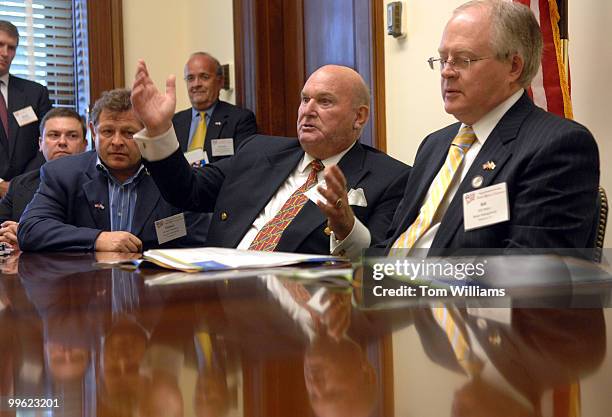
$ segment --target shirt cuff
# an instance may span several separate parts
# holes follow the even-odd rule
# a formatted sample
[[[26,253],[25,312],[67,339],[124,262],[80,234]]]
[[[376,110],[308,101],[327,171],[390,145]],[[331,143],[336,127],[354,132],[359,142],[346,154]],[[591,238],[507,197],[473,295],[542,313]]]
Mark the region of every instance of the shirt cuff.
[[[136,142],[143,158],[151,162],[159,161],[168,157],[174,153],[179,147],[179,145],[174,128],[173,126],[169,130],[156,137],[149,137],[146,128],[138,132],[134,135],[134,139]]]
[[[349,257],[352,260],[356,260],[360,258],[363,249],[369,248],[371,241],[371,235],[367,227],[356,217],[353,228],[344,240],[340,241],[336,239],[333,231],[330,236],[330,252],[332,255]]]

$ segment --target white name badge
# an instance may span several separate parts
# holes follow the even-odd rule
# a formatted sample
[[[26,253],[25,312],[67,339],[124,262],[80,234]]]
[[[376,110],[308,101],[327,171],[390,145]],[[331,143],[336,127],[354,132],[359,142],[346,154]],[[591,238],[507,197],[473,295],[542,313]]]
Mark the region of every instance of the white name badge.
[[[154,222],[159,245],[167,242],[187,235],[185,220],[183,212]]]
[[[22,109],[15,111],[13,114],[19,126],[22,127],[33,122],[37,121],[38,119],[31,105]]]
[[[193,164],[198,163],[204,159],[207,164],[208,162],[206,152],[202,149],[197,149],[195,150],[189,151],[184,153],[185,158],[186,158],[190,165],[195,165]]]
[[[464,225],[465,231],[480,228],[510,220],[508,195],[507,190],[507,183],[503,183],[497,184],[478,190],[473,191],[463,194],[463,203]]]
[[[212,155],[213,157],[228,156],[234,155],[234,145],[233,138],[223,138],[221,139],[215,139],[211,140]]]

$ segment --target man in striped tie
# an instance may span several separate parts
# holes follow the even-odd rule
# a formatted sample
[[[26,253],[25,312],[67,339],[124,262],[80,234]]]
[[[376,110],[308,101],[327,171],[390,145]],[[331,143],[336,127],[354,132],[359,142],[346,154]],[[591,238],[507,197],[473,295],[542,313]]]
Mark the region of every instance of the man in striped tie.
[[[232,157],[198,168],[191,168],[181,153],[171,121],[176,101],[174,77],[168,78],[165,94],[159,92],[149,76],[145,63],[140,61],[137,68],[132,97],[134,108],[147,129],[135,136],[147,166],[165,199],[175,205],[196,211],[213,212],[207,245],[257,250],[327,254],[331,251],[338,254],[358,255],[364,247],[382,240],[402,194],[409,171],[407,166],[374,149],[359,143],[361,132],[369,117],[370,94],[359,73],[347,67],[330,65],[318,69],[311,75],[302,89],[297,121],[297,139],[258,135],[245,140]]]
[[[542,37],[536,20],[530,9],[517,2],[494,0],[478,0],[458,7],[445,27],[437,54],[428,60],[430,69],[440,71],[442,96],[445,110],[459,121],[427,136],[419,148],[403,200],[396,212],[385,247],[409,251],[418,248],[425,249],[430,256],[484,248],[592,248],[599,173],[598,149],[593,137],[584,126],[548,113],[534,105],[527,91],[534,77],[541,77]]]

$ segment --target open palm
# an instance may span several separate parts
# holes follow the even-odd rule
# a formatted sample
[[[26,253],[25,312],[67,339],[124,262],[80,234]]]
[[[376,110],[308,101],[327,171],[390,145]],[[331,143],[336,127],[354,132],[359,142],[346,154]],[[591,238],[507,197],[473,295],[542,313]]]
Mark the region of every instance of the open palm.
[[[175,75],[170,75],[166,82],[166,89],[165,94],[161,93],[157,88],[150,77],[144,60],[139,60],[137,67],[136,74],[131,93],[131,99],[134,111],[136,115],[144,124],[150,136],[155,136],[164,132],[170,128],[176,105],[176,96]]]

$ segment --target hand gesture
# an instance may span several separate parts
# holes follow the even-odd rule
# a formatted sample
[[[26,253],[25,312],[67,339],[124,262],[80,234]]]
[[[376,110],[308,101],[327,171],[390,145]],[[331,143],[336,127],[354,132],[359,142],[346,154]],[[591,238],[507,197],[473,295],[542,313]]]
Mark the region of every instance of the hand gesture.
[[[166,81],[166,90],[164,95],[157,88],[150,77],[144,60],[139,60],[137,65],[135,79],[132,87],[131,98],[133,109],[136,115],[146,127],[149,137],[157,136],[167,131],[172,125],[172,118],[174,114],[176,105],[176,96],[175,75],[170,75]]]
[[[328,225],[338,240],[344,240],[352,230],[355,220],[354,214],[348,202],[347,187],[346,180],[341,170],[335,164],[325,168],[324,177],[327,187],[318,186],[317,190],[325,198],[317,203],[318,206],[328,219]]]

